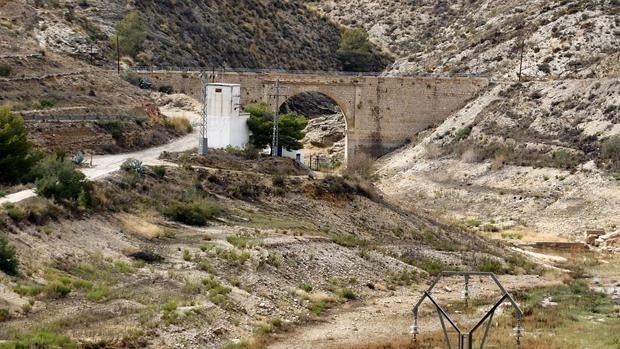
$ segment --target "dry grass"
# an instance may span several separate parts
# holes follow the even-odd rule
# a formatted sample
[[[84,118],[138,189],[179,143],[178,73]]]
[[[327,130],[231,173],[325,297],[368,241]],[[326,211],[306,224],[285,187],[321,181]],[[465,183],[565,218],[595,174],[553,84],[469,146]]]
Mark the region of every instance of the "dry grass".
[[[118,215],[119,220],[122,224],[125,230],[136,235],[150,239],[156,238],[162,236],[165,230],[158,226],[147,221],[143,218],[128,214],[123,213],[123,214]]]
[[[181,117],[169,117],[164,120],[164,125],[168,127],[173,128],[177,133],[182,134],[187,134],[191,132],[192,132],[193,128],[189,120],[185,118]]]

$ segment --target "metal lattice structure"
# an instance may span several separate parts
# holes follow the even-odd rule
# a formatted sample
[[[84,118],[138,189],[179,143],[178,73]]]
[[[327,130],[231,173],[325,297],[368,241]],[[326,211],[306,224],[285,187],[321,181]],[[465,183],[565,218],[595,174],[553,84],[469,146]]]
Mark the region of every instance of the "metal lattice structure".
[[[198,153],[201,155],[207,155],[208,151],[207,123],[208,113],[208,91],[209,79],[207,74],[204,71],[200,76],[202,83],[202,109],[200,130],[199,137]]]
[[[514,330],[515,331],[517,347],[520,347],[520,338],[523,334],[522,322],[523,316],[523,312],[514,299],[511,294],[507,292],[494,273],[484,272],[441,272],[434,280],[413,308],[413,312],[414,322],[411,329],[415,341],[419,333],[418,320],[419,307],[426,298],[432,303],[436,310],[439,317],[444,336],[448,349],[453,348],[446,324],[446,320],[451,327],[458,335],[458,349],[473,349],[473,337],[476,331],[485,324],[484,333],[479,348],[483,349],[497,308],[506,300],[513,306],[517,320],[517,325]],[[470,295],[469,288],[469,279],[473,276],[490,277],[498,287],[501,293],[501,297],[493,306],[474,326],[469,332],[464,332],[447,313],[432,295],[433,289],[443,277],[463,276],[464,280],[464,288],[463,295],[467,304]]]

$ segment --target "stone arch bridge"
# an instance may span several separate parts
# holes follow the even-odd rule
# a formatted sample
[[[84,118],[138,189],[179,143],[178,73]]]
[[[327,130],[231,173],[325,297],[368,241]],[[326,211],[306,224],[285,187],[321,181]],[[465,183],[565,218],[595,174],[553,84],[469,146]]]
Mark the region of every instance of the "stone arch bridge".
[[[257,102],[268,102],[275,108],[275,99],[270,97],[274,92],[275,83],[278,79],[283,93],[289,97],[305,92],[319,92],[333,99],[344,113],[346,122],[346,139],[345,156],[349,161],[356,154],[365,153],[375,157],[381,156],[409,142],[416,133],[442,122],[490,84],[487,78],[432,78],[410,77],[387,77],[359,75],[267,72],[217,72],[212,78],[216,82],[241,84],[241,106]],[[199,98],[201,91],[200,72],[146,71],[141,73],[154,81],[157,85],[166,84],[172,85],[175,90]],[[285,103],[284,97],[278,103]]]

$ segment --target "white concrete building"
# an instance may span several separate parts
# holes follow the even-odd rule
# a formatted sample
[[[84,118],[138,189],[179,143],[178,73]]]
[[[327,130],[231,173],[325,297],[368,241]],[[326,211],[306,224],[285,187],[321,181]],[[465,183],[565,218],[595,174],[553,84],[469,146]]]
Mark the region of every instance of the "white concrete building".
[[[213,83],[207,85],[207,136],[209,148],[224,148],[231,146],[238,148],[243,148],[249,143],[249,130],[247,124],[249,114],[240,112],[240,85],[236,84]]]

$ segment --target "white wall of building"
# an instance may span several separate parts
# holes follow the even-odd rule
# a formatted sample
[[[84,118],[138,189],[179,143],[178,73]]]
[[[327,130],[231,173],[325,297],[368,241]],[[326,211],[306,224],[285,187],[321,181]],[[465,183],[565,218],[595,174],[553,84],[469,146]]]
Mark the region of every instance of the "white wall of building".
[[[240,113],[240,85],[236,84],[209,84],[207,87],[207,135],[209,148],[224,148],[231,146],[238,148],[243,148],[249,143],[249,130],[247,126],[247,121],[250,115],[245,113]]]

